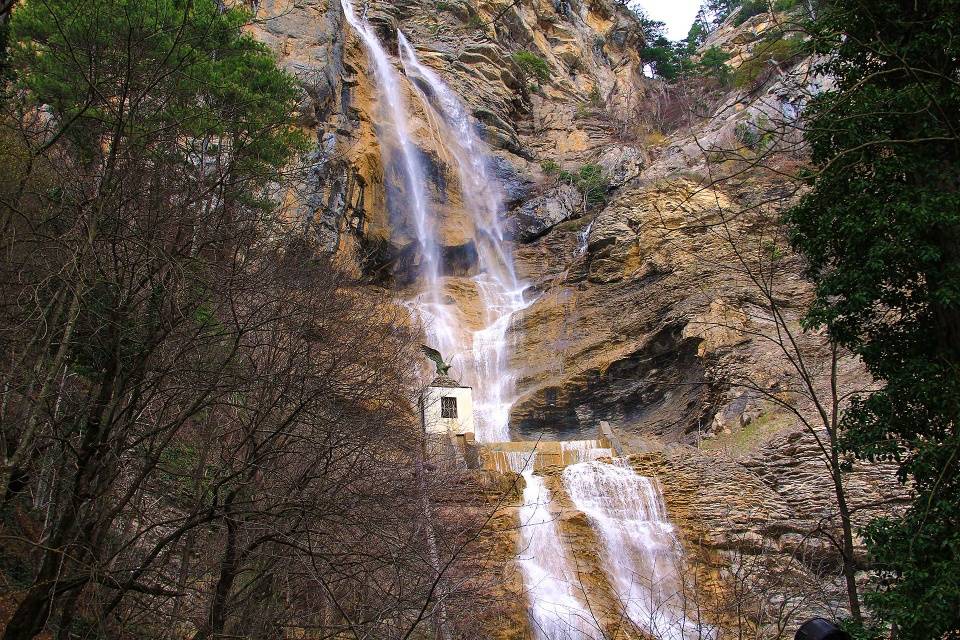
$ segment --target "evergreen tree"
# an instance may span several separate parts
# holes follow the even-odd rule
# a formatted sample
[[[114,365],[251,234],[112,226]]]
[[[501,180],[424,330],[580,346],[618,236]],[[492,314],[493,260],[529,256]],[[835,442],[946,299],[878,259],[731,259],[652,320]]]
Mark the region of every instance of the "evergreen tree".
[[[635,14],[640,22],[644,40],[644,46],[640,52],[641,59],[649,65],[655,75],[668,81],[676,79],[681,70],[681,62],[679,58],[677,44],[670,41],[666,34],[666,26],[663,22],[651,19],[640,9],[634,9]]]
[[[706,38],[711,30],[712,26],[707,17],[707,10],[705,6],[701,6],[688,32],[685,42],[687,52],[692,53],[705,42]]]
[[[820,70],[834,77],[835,86],[812,101],[806,113],[814,169],[807,178],[812,189],[786,217],[796,247],[806,255],[818,295],[808,318],[809,325],[826,325],[834,338],[860,355],[874,377],[883,383],[883,390],[855,401],[845,420],[846,448],[860,458],[898,460],[901,480],[914,489],[914,499],[906,514],[873,522],[863,533],[880,580],[866,600],[877,617],[897,627],[899,639],[960,638],[960,344],[960,84],[960,41],[960,3],[956,0],[831,0],[820,3],[813,34],[818,52],[829,56]]]

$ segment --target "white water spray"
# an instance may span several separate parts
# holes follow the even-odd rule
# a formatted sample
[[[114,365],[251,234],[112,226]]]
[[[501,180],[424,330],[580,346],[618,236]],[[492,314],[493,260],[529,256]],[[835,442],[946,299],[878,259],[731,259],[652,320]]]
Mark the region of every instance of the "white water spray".
[[[522,505],[520,509],[520,551],[518,562],[523,572],[530,605],[531,632],[536,640],[582,640],[605,637],[587,608],[581,604],[575,593],[582,593],[563,553],[563,546],[555,516],[549,509],[552,497],[542,477],[533,473],[533,451],[525,452],[509,452],[504,455],[512,470],[521,474],[525,482]]]
[[[578,234],[578,241],[577,246],[574,251],[574,257],[578,257],[582,256],[587,252],[589,241],[589,237],[595,222],[597,218],[593,218]]]
[[[414,222],[415,232],[420,248],[420,270],[424,277],[424,287],[428,304],[439,306],[442,286],[438,245],[433,227],[428,195],[424,188],[426,172],[420,161],[419,153],[409,133],[407,107],[401,91],[400,77],[375,33],[369,24],[355,13],[351,0],[341,0],[345,18],[359,36],[372,62],[381,98],[379,109],[383,124],[378,130],[378,139],[386,156],[385,161],[395,167],[402,177],[401,194]],[[447,323],[437,330],[448,335],[454,333]]]
[[[673,527],[668,520],[659,489],[654,480],[639,475],[623,461],[612,464],[594,461],[568,466],[563,473],[564,487],[577,509],[586,514],[601,538],[606,552],[605,566],[623,611],[633,624],[660,640],[678,640],[713,637],[712,629],[698,625],[687,619],[682,610],[684,602],[681,574],[683,555]]]
[[[402,177],[402,186],[420,247],[424,292],[412,301],[441,352],[455,354],[466,341],[472,345],[465,375],[478,392],[476,405],[479,441],[509,440],[508,422],[513,382],[508,363],[507,333],[512,315],[526,305],[499,219],[503,196],[487,168],[488,153],[461,101],[432,70],[421,64],[403,34],[398,34],[402,65],[424,105],[437,121],[442,144],[456,162],[464,204],[474,223],[479,273],[473,280],[484,308],[484,328],[471,332],[461,325],[460,314],[444,297],[436,224],[424,185],[426,173],[408,129],[408,118],[397,72],[369,24],[356,15],[349,0],[342,0],[346,19],[357,32],[369,54],[382,95],[380,140],[389,161]],[[564,484],[579,509],[588,515],[601,534],[608,553],[608,568],[631,619],[664,640],[685,639],[690,625],[675,609],[666,584],[677,577],[669,571],[676,541],[652,484],[626,468],[588,460],[610,456],[610,451],[593,442],[561,445],[562,458],[578,462],[564,472]],[[534,475],[532,452],[505,452],[506,464],[526,481],[521,509],[521,549],[518,560],[523,571],[531,605],[530,614],[534,636],[540,640],[590,639],[604,636],[584,604],[585,598],[567,562],[555,515],[550,510],[551,496],[542,476]],[[634,579],[645,572],[653,578],[648,584]],[[581,239],[584,250],[590,226]]]
[[[524,286],[518,281],[499,217],[504,204],[499,184],[490,174],[488,166],[490,153],[477,134],[474,123],[459,98],[434,71],[420,62],[414,49],[402,33],[397,31],[401,62],[424,106],[434,116],[443,146],[452,156],[457,169],[464,204],[476,231],[474,240],[480,271],[473,279],[483,306],[485,327],[473,332],[459,331],[459,341],[446,345],[444,341],[458,336],[432,331],[441,348],[454,354],[466,339],[472,344],[468,360],[463,366],[466,380],[475,388],[476,436],[480,442],[509,441],[508,424],[513,382],[508,360],[509,350],[507,335],[512,315],[526,306],[523,296]],[[423,310],[435,320],[427,326],[449,328],[452,312],[427,304]]]

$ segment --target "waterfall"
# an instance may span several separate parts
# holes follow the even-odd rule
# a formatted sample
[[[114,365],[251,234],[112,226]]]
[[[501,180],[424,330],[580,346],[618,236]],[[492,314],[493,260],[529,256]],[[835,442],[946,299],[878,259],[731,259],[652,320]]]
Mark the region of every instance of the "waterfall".
[[[584,255],[588,249],[589,237],[595,222],[597,218],[593,218],[578,234],[578,241],[577,246],[574,251],[574,257],[579,257]]]
[[[579,440],[568,442],[560,442],[561,446],[562,456],[565,462],[570,458],[573,458],[571,462],[573,464],[595,460],[600,458],[612,456],[612,450],[607,447],[602,447],[598,440]]]
[[[536,640],[581,640],[604,637],[595,619],[575,594],[583,591],[578,586],[563,553],[563,546],[555,516],[549,509],[552,497],[542,477],[533,473],[533,452],[507,452],[506,458],[513,471],[521,474],[525,482],[522,505],[520,509],[520,550],[518,562],[523,572],[530,605],[531,632]]]
[[[393,195],[401,198],[412,215],[416,237],[420,250],[420,270],[424,280],[424,304],[439,308],[442,290],[439,249],[434,230],[434,223],[428,195],[424,188],[426,171],[420,159],[420,154],[409,132],[407,106],[402,94],[400,77],[378,38],[366,20],[356,15],[351,0],[341,0],[346,20],[359,36],[373,64],[375,78],[380,91],[379,115],[383,121],[377,132],[386,165],[392,166],[402,176],[402,193]],[[432,328],[443,348],[455,341],[456,331],[448,315],[436,314]]]
[[[421,252],[422,292],[408,303],[424,320],[429,337],[444,354],[459,355],[461,345],[471,344],[463,369],[464,378],[475,387],[476,439],[488,442],[509,441],[508,425],[513,379],[509,366],[508,330],[512,316],[527,305],[499,219],[504,204],[498,182],[489,174],[489,154],[461,100],[432,69],[422,64],[404,35],[398,32],[401,65],[437,132],[442,150],[451,156],[458,175],[464,205],[473,225],[479,273],[471,278],[483,308],[483,327],[470,332],[459,319],[463,316],[444,294],[445,278],[441,268],[437,225],[432,205],[424,188],[426,173],[409,130],[400,77],[371,27],[355,13],[349,0],[342,0],[346,19],[360,37],[370,57],[381,94],[379,135],[386,165],[401,174],[404,202],[411,212]],[[692,627],[679,611],[674,593],[678,585],[676,541],[654,484],[626,467],[595,461],[612,455],[596,441],[559,444],[560,462],[573,464],[563,472],[564,485],[578,509],[587,515],[605,544],[607,569],[630,618],[657,638],[684,640]],[[568,563],[555,514],[550,509],[552,497],[543,477],[534,473],[535,449],[503,452],[502,465],[522,475],[525,482],[521,507],[518,562],[528,594],[532,635],[539,640],[590,639],[604,636]],[[590,229],[589,225],[580,240],[584,250]]]
[[[502,207],[502,199],[498,184],[489,174],[487,163],[489,155],[460,99],[433,70],[420,63],[415,51],[402,33],[397,34],[402,64],[422,102],[437,122],[442,143],[452,156],[456,165],[465,206],[474,223],[480,273],[473,279],[485,309],[486,327],[472,333],[471,370],[469,377],[478,393],[475,405],[479,426],[477,436],[480,441],[509,441],[508,425],[512,379],[508,364],[507,330],[513,314],[524,307],[523,287],[518,281],[499,218]],[[563,551],[564,547],[554,515],[548,510],[553,498],[542,477],[534,474],[533,452],[505,452],[505,458],[512,470],[522,474],[525,484],[519,515],[521,523],[519,562],[528,594],[532,632],[536,638],[546,640],[580,639],[602,637],[592,616],[578,598],[573,575]],[[562,444],[561,451],[570,453],[577,460],[595,457],[596,448],[587,445],[568,448]]]
[[[639,475],[624,462],[614,464],[592,461],[568,466],[563,473],[564,487],[577,509],[587,515],[593,527],[599,534],[605,550],[605,570],[610,577],[622,610],[632,623],[655,638],[663,640],[678,640],[712,637],[713,631],[689,621],[683,613],[684,597],[681,574],[683,555],[673,529],[667,517],[659,489],[654,480]]]
[[[513,381],[508,361],[509,356],[507,335],[512,315],[526,306],[523,295],[524,286],[518,281],[500,220],[503,203],[498,181],[489,174],[490,153],[476,132],[475,125],[460,99],[434,71],[420,62],[414,49],[398,30],[399,51],[403,68],[423,104],[438,125],[442,146],[450,153],[456,166],[465,208],[474,225],[479,272],[473,279],[483,305],[485,327],[469,334],[459,333],[473,344],[465,365],[464,378],[474,386],[478,441],[509,441],[508,423]],[[435,317],[451,317],[449,313],[428,304],[420,306]],[[442,344],[442,348],[457,350],[458,344]],[[441,343],[444,336],[436,335]]]

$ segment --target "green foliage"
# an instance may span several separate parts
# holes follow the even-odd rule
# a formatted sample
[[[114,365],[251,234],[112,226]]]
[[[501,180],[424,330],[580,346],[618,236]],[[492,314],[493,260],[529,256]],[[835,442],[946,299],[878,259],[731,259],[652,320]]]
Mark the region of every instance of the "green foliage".
[[[705,50],[697,64],[698,69],[702,75],[713,78],[725,85],[729,82],[730,76],[730,68],[726,63],[732,56],[715,45]]]
[[[68,125],[66,135],[90,156],[100,151],[103,138],[119,128],[129,145],[149,147],[158,131],[180,130],[185,137],[214,136],[230,140],[237,169],[253,172],[283,165],[306,141],[289,121],[299,92],[294,78],[277,67],[267,47],[240,31],[249,15],[237,9],[221,11],[214,0],[91,0],[78,6],[73,0],[23,3],[14,13],[10,28],[10,64],[19,86],[38,103],[49,105],[58,120]],[[163,102],[139,101],[124,112],[114,108],[132,96],[165,95]],[[117,83],[117,72],[129,64],[134,85]]]
[[[701,10],[711,15],[715,24],[719,24],[728,18],[736,9],[741,9],[734,19],[734,24],[739,26],[752,17],[768,11],[768,0],[706,0]],[[774,11],[781,12],[792,11],[798,4],[798,0],[774,0],[772,7]]]
[[[836,86],[813,99],[805,113],[814,170],[807,177],[811,190],[786,216],[794,245],[806,256],[818,295],[806,321],[812,326],[826,325],[834,338],[861,357],[873,376],[884,384],[882,390],[855,400],[844,421],[845,446],[860,458],[897,460],[902,481],[911,483],[915,497],[905,516],[878,519],[862,532],[878,574],[877,588],[866,596],[867,604],[884,621],[898,625],[897,637],[904,640],[956,637],[960,634],[960,353],[960,105],[960,41],[960,4],[955,0],[903,3],[892,0],[835,0],[821,5],[813,35],[817,53],[831,54],[817,71],[834,76]]]
[[[741,4],[741,0],[705,0],[704,5],[707,11],[713,18],[714,25],[722,22]]]
[[[599,108],[603,102],[599,87],[596,85],[594,85],[589,94],[589,98],[591,106],[595,108]]]
[[[707,10],[705,5],[700,10],[685,39],[673,42],[666,37],[664,23],[649,19],[641,10],[636,12],[641,24],[645,43],[640,52],[641,59],[650,66],[656,76],[669,82],[676,80],[685,75],[698,75],[714,78],[722,84],[727,84],[730,72],[725,63],[731,56],[715,46],[707,49],[695,65],[691,60],[705,40],[712,27],[707,17]]]
[[[770,146],[774,139],[774,133],[771,129],[771,124],[769,120],[766,116],[761,116],[758,122],[750,120],[745,120],[737,122],[734,129],[734,134],[737,140],[741,142],[745,147],[757,152],[761,152],[765,150]]]
[[[691,53],[701,46],[705,41],[712,27],[707,18],[706,13],[706,8],[702,5],[689,29],[684,43],[688,52]]]
[[[604,175],[601,166],[593,164],[585,164],[575,173],[564,170],[558,172],[558,180],[577,187],[583,195],[585,204],[590,207],[600,205],[606,202],[606,193],[609,187],[609,181]]]
[[[889,637],[889,632],[881,625],[873,623],[858,623],[852,620],[846,619],[844,620],[839,620],[838,623],[845,632],[850,635],[850,640],[884,640]]]
[[[773,7],[774,11],[779,12],[788,12],[794,10],[798,5],[798,0],[774,0]]]
[[[724,450],[732,452],[744,452],[755,451],[760,445],[782,429],[791,425],[791,417],[773,412],[760,415],[739,429],[734,430],[728,434],[721,433],[710,439],[704,441],[701,446],[707,450]]]
[[[798,36],[793,36],[760,42],[750,58],[743,61],[733,74],[734,84],[737,88],[746,89],[752,87],[764,71],[774,65],[778,66],[788,64],[797,59],[805,53],[807,45],[803,38]]]
[[[734,25],[738,26],[744,23],[746,20],[762,13],[766,13],[769,9],[768,0],[743,0],[740,3],[740,9],[733,21]]]
[[[541,168],[546,175],[553,175],[557,174],[560,170],[559,164],[556,161],[548,159],[541,162],[540,164]]]
[[[644,40],[644,46],[639,52],[642,60],[649,65],[655,74],[665,80],[670,81],[675,80],[680,74],[682,67],[679,51],[683,48],[672,42],[667,38],[664,23],[649,18],[638,9],[637,16],[640,22]]]
[[[547,82],[551,76],[551,71],[548,63],[541,57],[528,50],[523,50],[512,54],[511,58],[524,75],[526,77],[535,79],[539,83]]]

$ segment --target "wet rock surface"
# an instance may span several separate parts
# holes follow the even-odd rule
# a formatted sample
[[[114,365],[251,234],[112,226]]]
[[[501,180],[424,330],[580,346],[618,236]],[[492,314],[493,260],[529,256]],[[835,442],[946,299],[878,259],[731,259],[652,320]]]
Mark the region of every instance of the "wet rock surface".
[[[559,223],[569,220],[582,214],[581,205],[582,195],[575,187],[565,184],[559,184],[546,193],[530,199],[506,216],[508,233],[519,242],[530,242],[542,236]]]
[[[784,250],[782,232],[770,224],[772,207],[786,206],[796,194],[781,178],[750,171],[726,183],[715,183],[710,154],[776,118],[795,118],[804,98],[796,87],[810,66],[804,61],[749,90],[733,89],[704,103],[705,118],[651,138],[623,139],[621,115],[633,114],[664,87],[644,76],[638,21],[616,3],[536,0],[437,3],[413,0],[399,4],[371,1],[369,18],[394,54],[399,26],[429,66],[463,98],[493,156],[485,160],[501,189],[517,269],[531,304],[514,316],[509,332],[516,399],[511,411],[514,434],[529,440],[591,437],[601,419],[609,421],[637,455],[630,461],[639,472],[659,478],[670,515],[681,531],[699,589],[719,603],[732,599],[731,578],[750,572],[755,589],[766,589],[782,611],[790,589],[801,590],[806,600],[789,614],[828,613],[842,601],[831,534],[832,492],[815,438],[782,402],[791,401],[805,419],[815,416],[808,389],[770,334],[770,304],[743,258],[758,255],[774,266],[777,312],[796,337],[797,349],[814,373],[812,392],[824,392],[832,355],[819,334],[801,331],[799,324],[812,294],[800,261]],[[292,216],[316,227],[322,250],[335,252],[372,283],[414,295],[422,259],[404,194],[382,160],[392,151],[377,129],[379,97],[362,47],[346,27],[338,0],[275,0],[259,4],[254,32],[304,84],[298,120],[318,141],[301,189],[287,197]],[[427,188],[437,208],[446,296],[457,301],[465,328],[485,326],[473,277],[478,271],[475,231],[461,199],[457,171],[437,140],[437,127],[406,86],[405,91],[417,153],[428,167]],[[888,466],[863,466],[848,477],[859,520],[897,509],[904,497]],[[594,536],[579,512],[561,509],[564,533],[590,587],[607,593]],[[497,597],[523,602],[522,580],[508,568],[517,543],[511,513],[497,521],[495,561],[505,567]],[[730,52],[735,66],[773,25],[753,18],[738,29],[724,25],[709,41]],[[582,192],[554,177],[557,170],[575,173],[586,164],[600,166],[607,186],[604,201],[584,206]],[[869,384],[857,360],[838,354],[838,384],[849,392]],[[519,605],[503,614],[497,637],[522,637],[526,616]],[[538,80],[514,62],[519,50],[541,57],[549,73]],[[557,505],[570,507],[559,489]]]

